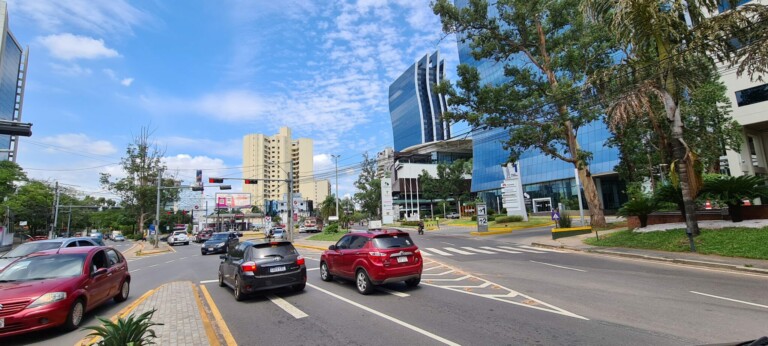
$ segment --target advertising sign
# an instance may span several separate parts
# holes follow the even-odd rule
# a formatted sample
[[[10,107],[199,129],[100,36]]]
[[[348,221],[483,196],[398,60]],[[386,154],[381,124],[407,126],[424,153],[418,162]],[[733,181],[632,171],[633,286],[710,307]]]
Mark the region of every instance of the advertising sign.
[[[487,232],[488,230],[487,210],[487,206],[484,204],[476,204],[477,212],[477,220],[478,232]]]
[[[247,208],[251,207],[251,195],[248,193],[216,193],[215,197],[216,199],[216,208]]]
[[[391,181],[388,179],[382,179],[381,183],[382,205],[382,224],[390,224],[394,222],[394,214],[393,207],[392,190]]]
[[[518,165],[515,163],[508,163],[507,165],[502,167],[505,179],[501,186],[503,206],[507,211],[507,215],[517,215],[522,216],[524,221],[528,221],[527,212],[525,206],[527,195],[523,193],[522,184],[522,179]]]

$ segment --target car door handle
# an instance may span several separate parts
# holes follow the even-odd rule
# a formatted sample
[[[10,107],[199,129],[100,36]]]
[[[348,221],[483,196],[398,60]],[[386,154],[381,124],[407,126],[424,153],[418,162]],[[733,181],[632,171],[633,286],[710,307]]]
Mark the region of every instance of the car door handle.
[[[356,255],[359,255],[361,253],[359,252],[355,252]]]

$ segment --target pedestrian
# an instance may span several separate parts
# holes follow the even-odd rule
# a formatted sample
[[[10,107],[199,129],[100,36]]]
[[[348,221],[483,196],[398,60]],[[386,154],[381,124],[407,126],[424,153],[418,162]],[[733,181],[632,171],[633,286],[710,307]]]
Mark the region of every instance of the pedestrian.
[[[418,234],[423,234],[424,226],[424,222],[421,220],[419,220],[418,225]]]

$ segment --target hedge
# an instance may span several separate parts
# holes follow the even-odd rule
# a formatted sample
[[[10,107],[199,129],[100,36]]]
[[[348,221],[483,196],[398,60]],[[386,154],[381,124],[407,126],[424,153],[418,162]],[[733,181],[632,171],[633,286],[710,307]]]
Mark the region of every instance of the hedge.
[[[520,222],[523,221],[523,217],[518,215],[514,215],[510,216],[498,216],[495,221],[498,223]]]
[[[418,226],[420,221],[402,221],[401,224],[401,226]]]

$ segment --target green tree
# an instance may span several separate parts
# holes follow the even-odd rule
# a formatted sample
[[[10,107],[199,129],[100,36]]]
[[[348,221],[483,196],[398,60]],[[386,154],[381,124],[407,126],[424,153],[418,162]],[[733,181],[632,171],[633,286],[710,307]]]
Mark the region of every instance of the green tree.
[[[697,155],[688,144],[684,130],[686,123],[682,105],[689,97],[690,90],[708,81],[708,73],[715,64],[715,59],[731,68],[735,66],[738,77],[746,73],[752,79],[761,79],[761,75],[768,71],[768,46],[762,43],[768,24],[768,6],[757,4],[738,5],[737,0],[726,0],[731,10],[714,16],[723,0],[669,0],[662,2],[655,0],[584,0],[581,5],[585,13],[596,22],[609,26],[611,32],[625,54],[621,62],[593,75],[591,82],[604,94],[609,95],[607,111],[612,122],[622,124],[633,118],[647,116],[652,110],[654,101],[662,104],[666,120],[665,125],[670,132],[676,171],[679,177],[688,230],[695,235],[699,234],[694,201],[700,187],[700,177],[695,168]],[[734,42],[742,46],[735,50]]]
[[[459,65],[458,91],[446,81],[437,89],[449,95],[450,108],[445,117],[453,120],[465,120],[474,127],[506,128],[511,138],[504,145],[510,152],[510,161],[517,161],[521,153],[530,149],[535,149],[552,158],[570,163],[578,170],[589,208],[592,225],[605,226],[605,218],[589,166],[593,154],[581,148],[577,136],[580,128],[599,119],[601,111],[580,102],[583,96],[583,85],[592,72],[611,64],[611,40],[602,26],[588,22],[579,10],[580,0],[531,1],[527,0],[496,0],[489,11],[489,2],[484,0],[470,0],[466,8],[458,8],[449,0],[437,0],[433,5],[433,11],[441,17],[444,32],[457,34],[462,42],[471,41],[472,55],[475,59],[491,59],[503,65],[506,81],[497,85],[482,84],[480,72],[474,67]]]
[[[47,234],[47,228],[52,217],[52,208],[54,197],[53,189],[48,183],[35,180],[30,180],[25,184],[20,186],[16,194],[10,196],[8,200],[3,203],[5,207],[9,207],[16,224],[19,221],[27,221],[29,229],[34,233],[41,230]]]
[[[357,191],[354,195],[355,200],[358,202],[363,212],[372,217],[379,215],[381,210],[381,180],[376,177],[376,160],[369,158],[367,153],[363,154],[364,159],[362,163],[361,172],[355,184]]]
[[[28,181],[26,174],[19,165],[11,161],[0,161],[0,201],[4,200],[5,197],[8,197],[14,193],[17,187],[17,183]]]
[[[466,178],[472,172],[471,162],[463,160],[457,160],[449,165],[443,163],[437,164],[437,176],[433,177],[425,169],[419,177],[420,190],[424,192],[426,198],[436,198],[445,201],[453,199],[458,208],[458,202],[469,198],[469,182]]]
[[[319,214],[323,220],[328,220],[330,216],[335,215],[335,211],[336,201],[334,195],[328,195],[320,204],[318,208],[319,210]]]

